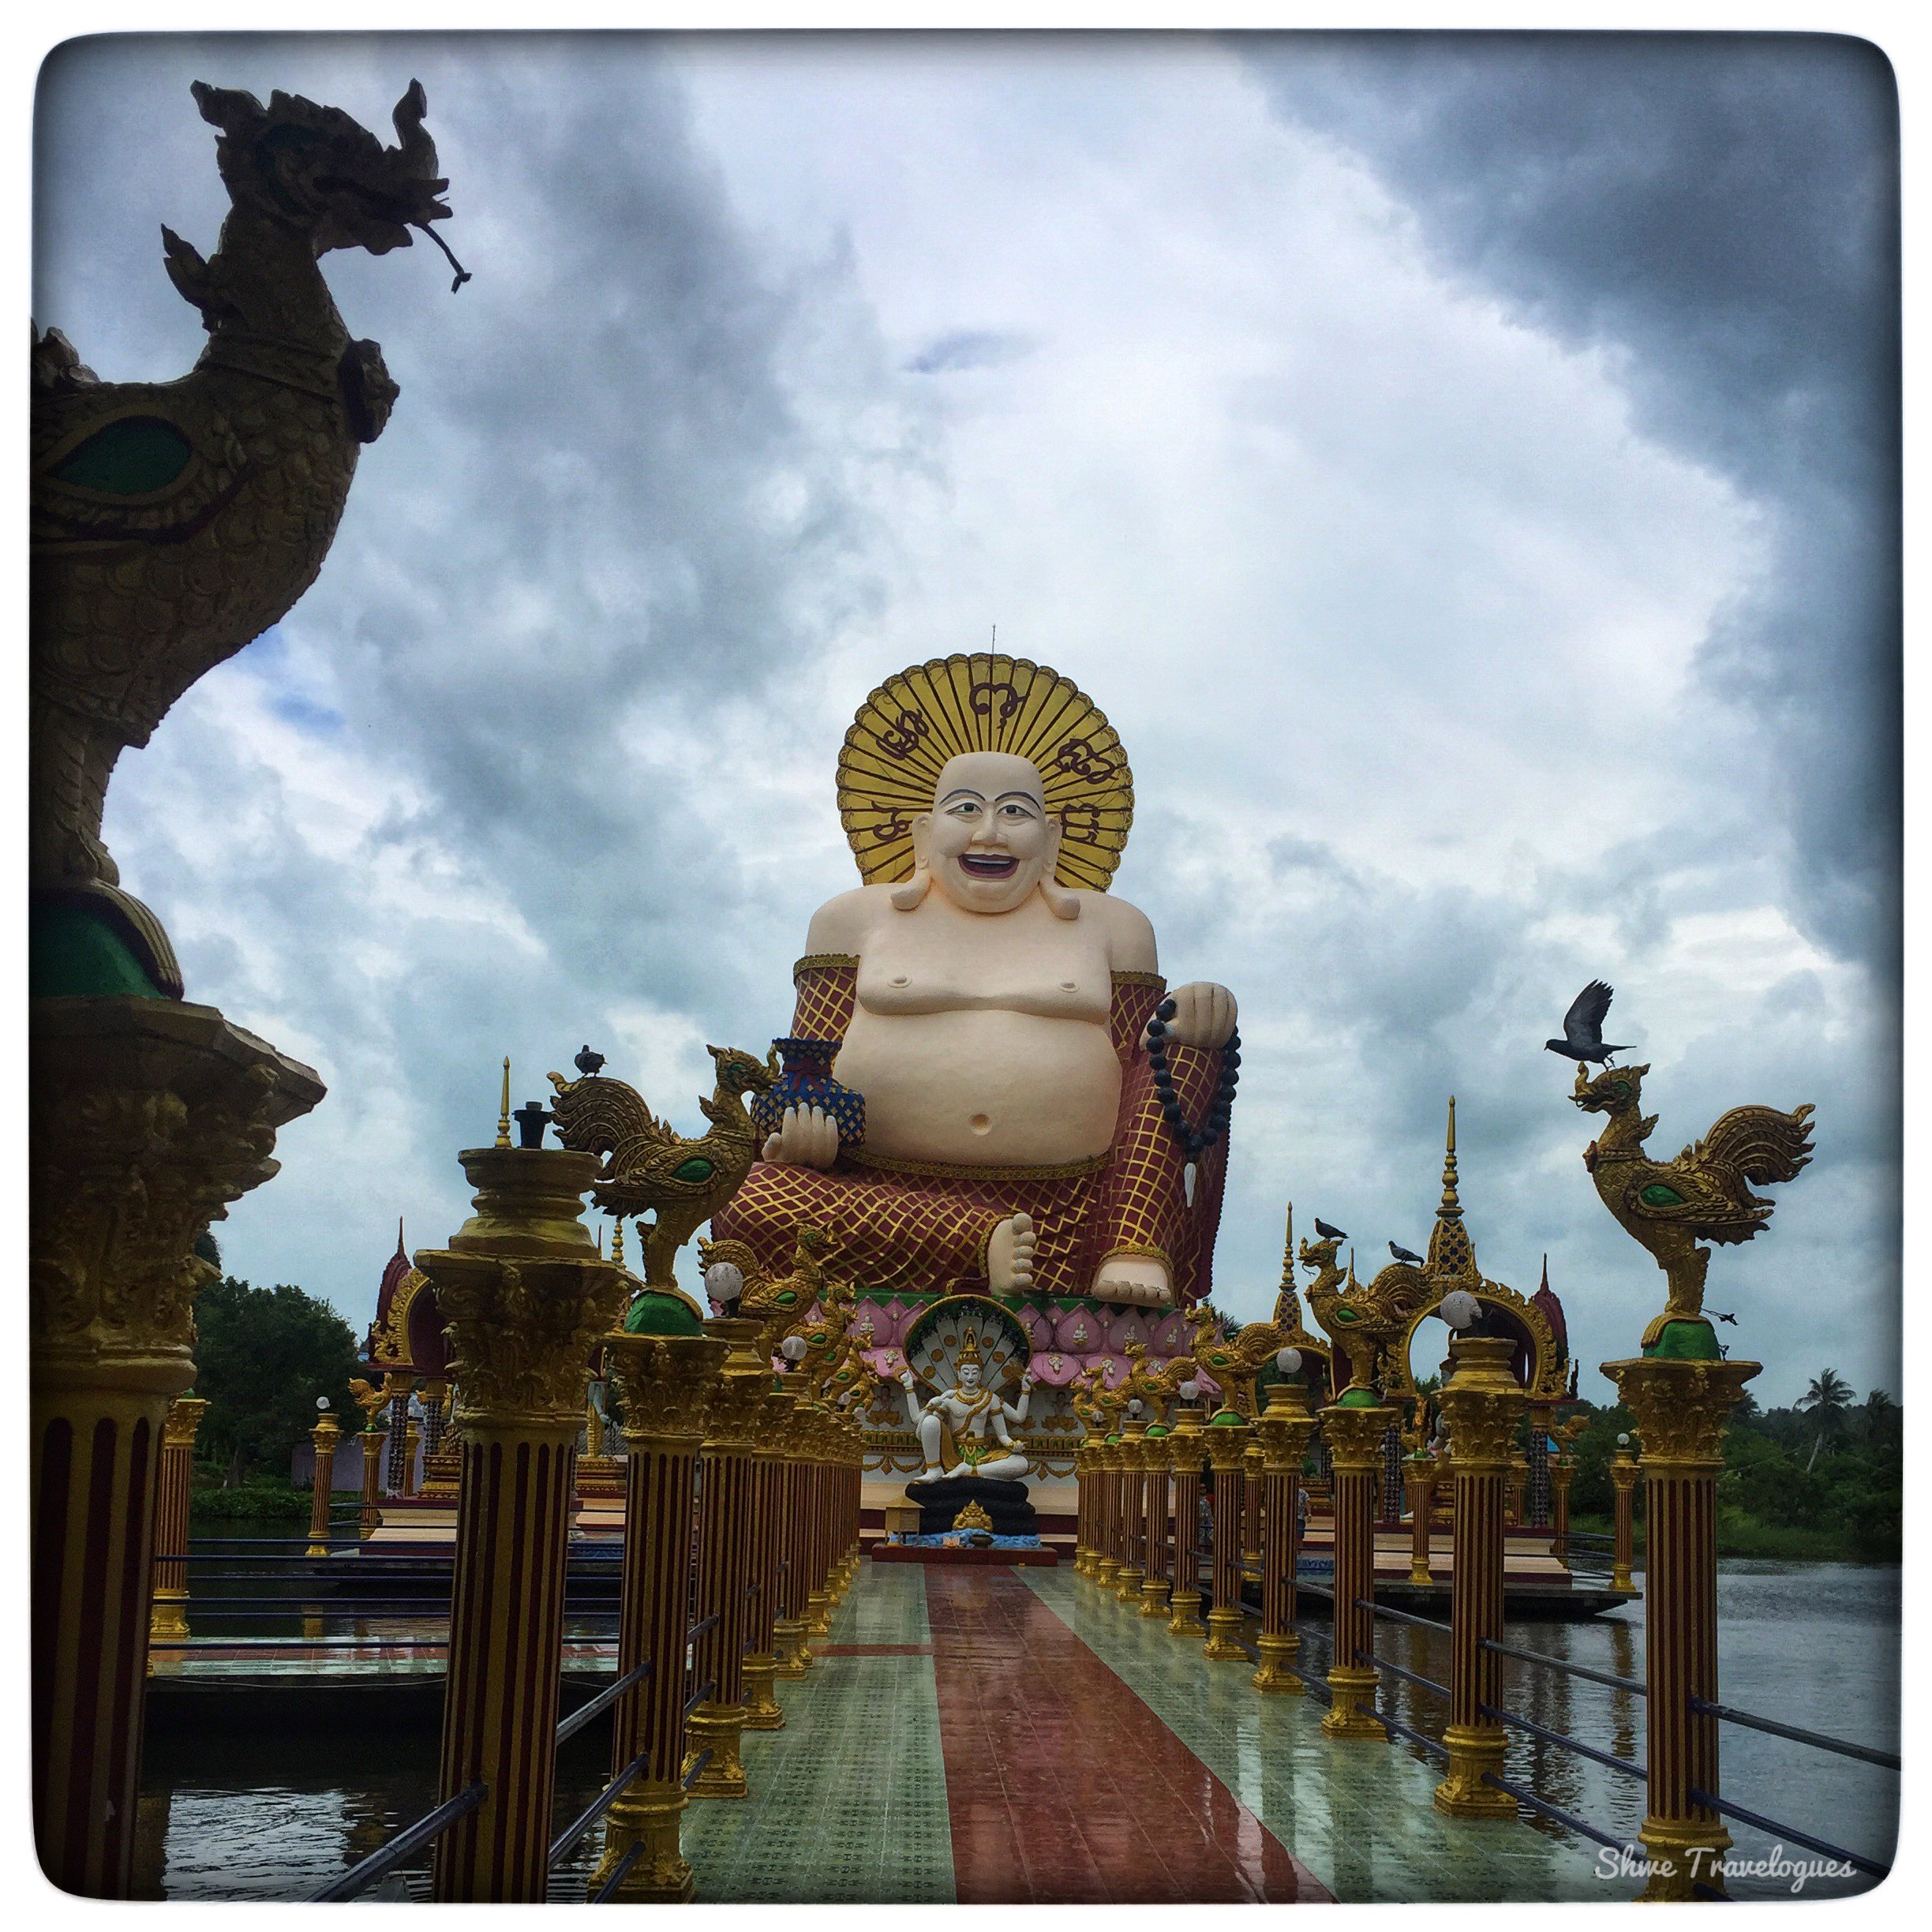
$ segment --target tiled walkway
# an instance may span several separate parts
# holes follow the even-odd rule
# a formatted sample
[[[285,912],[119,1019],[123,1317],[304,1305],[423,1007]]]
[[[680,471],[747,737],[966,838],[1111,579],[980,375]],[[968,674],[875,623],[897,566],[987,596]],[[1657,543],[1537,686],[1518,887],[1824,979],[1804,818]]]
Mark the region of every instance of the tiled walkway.
[[[743,1803],[695,1803],[687,1814],[684,1842],[702,1900],[966,1902],[1606,1899],[1634,1889],[1597,1881],[1586,1859],[1522,1823],[1470,1824],[1442,1818],[1429,1805],[1436,1773],[1403,1749],[1325,1740],[1315,1699],[1257,1697],[1243,1668],[1217,1664],[1063,1569],[969,1569],[864,1564],[809,1677],[778,1686],[787,1728],[743,1740],[751,1795]]]

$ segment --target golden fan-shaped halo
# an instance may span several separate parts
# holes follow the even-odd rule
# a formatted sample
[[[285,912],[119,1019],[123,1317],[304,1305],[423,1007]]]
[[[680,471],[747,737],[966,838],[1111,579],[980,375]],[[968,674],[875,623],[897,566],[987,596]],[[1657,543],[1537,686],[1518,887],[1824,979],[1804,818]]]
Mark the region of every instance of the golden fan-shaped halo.
[[[912,821],[931,808],[935,781],[949,758],[970,751],[998,751],[1028,758],[1040,773],[1046,807],[1061,822],[1063,837],[1054,877],[1061,886],[1106,891],[1125,844],[1133,816],[1133,777],[1118,735],[1095,705],[1067,678],[1045,666],[997,653],[978,653],[929,661],[889,678],[868,696],[845,736],[837,770],[841,820],[867,883],[902,882],[913,874]]]

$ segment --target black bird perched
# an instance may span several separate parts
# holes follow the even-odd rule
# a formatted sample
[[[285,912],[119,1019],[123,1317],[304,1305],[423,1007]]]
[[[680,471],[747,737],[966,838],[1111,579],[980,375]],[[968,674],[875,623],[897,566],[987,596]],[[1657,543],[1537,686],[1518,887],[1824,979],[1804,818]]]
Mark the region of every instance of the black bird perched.
[[[1413,1264],[1422,1264],[1425,1260],[1423,1256],[1400,1246],[1391,1241],[1388,1245],[1391,1253],[1396,1260]]]
[[[1318,1217],[1315,1219],[1314,1225],[1317,1234],[1324,1239],[1339,1241],[1346,1241],[1349,1238],[1344,1232],[1327,1223]]]
[[[581,1075],[588,1077],[598,1073],[605,1062],[605,1057],[592,1051],[586,1043],[575,1058],[574,1063]]]
[[[1601,980],[1592,980],[1571,1005],[1563,1020],[1564,1037],[1546,1040],[1545,1049],[1583,1062],[1598,1061],[1610,1065],[1609,1056],[1617,1051],[1631,1050],[1629,1046],[1604,1043],[1601,1028],[1613,996],[1613,988]]]

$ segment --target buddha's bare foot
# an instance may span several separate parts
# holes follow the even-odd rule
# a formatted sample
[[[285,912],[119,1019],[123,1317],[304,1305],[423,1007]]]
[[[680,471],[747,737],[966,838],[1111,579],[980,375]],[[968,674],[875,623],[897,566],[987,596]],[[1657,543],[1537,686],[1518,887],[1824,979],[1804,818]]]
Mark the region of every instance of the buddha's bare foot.
[[[1172,1302],[1171,1280],[1167,1264],[1155,1256],[1122,1254],[1111,1256],[1102,1263],[1094,1282],[1093,1294],[1098,1299],[1159,1308],[1169,1307]]]
[[[908,1480],[908,1487],[940,1480],[945,1473],[945,1470],[936,1465],[927,1468]]]
[[[1037,1236],[1031,1217],[1022,1211],[998,1223],[988,1240],[987,1260],[990,1287],[995,1296],[1012,1296],[1028,1293],[1032,1286],[1034,1255]]]

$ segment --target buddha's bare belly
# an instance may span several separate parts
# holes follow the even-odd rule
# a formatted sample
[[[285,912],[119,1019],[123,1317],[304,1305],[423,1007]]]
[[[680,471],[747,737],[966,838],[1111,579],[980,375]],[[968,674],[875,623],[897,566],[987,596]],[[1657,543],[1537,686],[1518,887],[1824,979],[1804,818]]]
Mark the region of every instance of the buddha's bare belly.
[[[1111,1145],[1119,1100],[1121,1072],[1106,1025],[994,1009],[881,1015],[859,1006],[852,1017],[834,1076],[866,1098],[867,1149],[889,1158],[972,1165],[1050,1165],[1091,1158]]]

